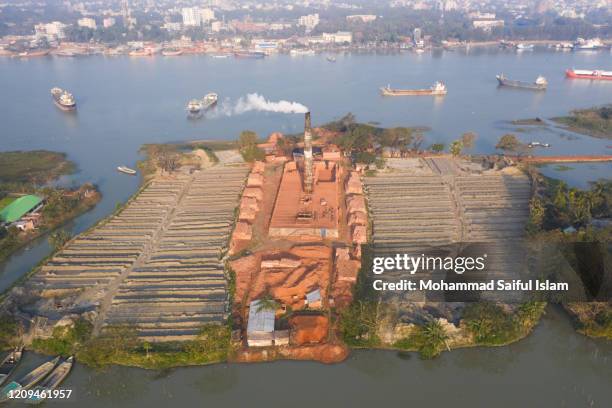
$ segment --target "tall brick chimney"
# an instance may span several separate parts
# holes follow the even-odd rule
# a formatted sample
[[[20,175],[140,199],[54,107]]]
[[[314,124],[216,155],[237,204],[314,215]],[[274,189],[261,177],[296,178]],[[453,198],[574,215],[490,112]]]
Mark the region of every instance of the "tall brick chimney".
[[[305,115],[304,138],[304,158],[305,162],[304,171],[304,191],[309,194],[312,193],[313,183],[313,163],[312,142],[311,119],[311,115],[308,111]]]

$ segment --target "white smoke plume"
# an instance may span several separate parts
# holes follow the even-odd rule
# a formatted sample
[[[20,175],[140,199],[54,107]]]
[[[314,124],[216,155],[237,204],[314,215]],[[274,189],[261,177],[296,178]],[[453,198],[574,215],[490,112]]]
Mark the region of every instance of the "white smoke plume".
[[[274,102],[268,100],[263,96],[256,93],[252,93],[245,96],[241,97],[233,104],[228,101],[224,101],[222,105],[210,111],[210,116],[230,116],[237,115],[252,111],[270,112],[292,114],[305,113],[309,111],[307,107],[297,102],[293,102],[282,100]]]

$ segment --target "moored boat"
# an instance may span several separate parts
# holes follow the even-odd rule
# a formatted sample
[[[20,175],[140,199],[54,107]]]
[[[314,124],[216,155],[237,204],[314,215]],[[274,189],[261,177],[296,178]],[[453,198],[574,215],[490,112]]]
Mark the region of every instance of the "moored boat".
[[[594,70],[572,69],[567,69],[566,72],[566,76],[569,78],[587,79],[596,80],[612,80],[612,71]]]
[[[18,347],[11,351],[4,359],[0,365],[0,384],[3,384],[8,378],[20,362],[23,354],[23,347]]]
[[[165,49],[161,52],[163,56],[178,56],[182,55],[183,51],[179,49]]]
[[[447,89],[444,83],[437,81],[428,89],[416,89],[412,90],[408,89],[394,89],[389,86],[381,88],[381,94],[384,96],[413,96],[427,95],[442,96],[447,94]]]
[[[236,58],[249,59],[262,59],[267,55],[263,52],[259,51],[238,51],[240,52],[235,52],[234,55]]]
[[[528,143],[527,147],[530,148],[540,147],[544,147],[547,148],[551,146],[549,143],[544,143],[536,141]]]
[[[130,175],[136,175],[137,173],[137,171],[126,166],[118,166],[117,169],[120,172]]]
[[[55,359],[44,363],[33,370],[17,381],[12,381],[0,390],[0,402],[7,400],[10,396],[10,393],[29,389],[37,384],[45,378],[50,373],[60,360],[57,356]]]
[[[49,397],[49,393],[56,389],[68,375],[74,363],[74,358],[71,356],[63,362],[58,365],[41,383],[32,390],[32,396],[30,396],[26,402],[33,404],[39,404]]]
[[[325,59],[329,62],[332,62],[333,63],[337,61],[336,59],[337,58],[333,56],[329,56]]]
[[[513,80],[506,78],[504,74],[501,74],[496,76],[500,86],[504,86],[536,90],[545,90],[548,84],[546,78],[542,76],[538,76],[534,82],[532,83],[517,80]]]
[[[73,95],[67,91],[57,87],[51,88],[52,97],[56,106],[63,110],[71,111],[76,109],[76,101]]]

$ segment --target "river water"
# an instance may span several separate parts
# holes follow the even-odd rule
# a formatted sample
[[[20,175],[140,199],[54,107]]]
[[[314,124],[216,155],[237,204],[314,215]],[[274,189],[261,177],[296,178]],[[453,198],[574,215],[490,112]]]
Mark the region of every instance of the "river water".
[[[303,116],[261,112],[187,120],[184,108],[187,101],[215,90],[227,107],[247,93],[258,93],[271,100],[297,101],[309,107],[316,125],[353,112],[361,122],[376,122],[386,126],[425,126],[432,129],[426,133],[426,144],[450,142],[469,130],[479,135],[473,152],[489,154],[502,134],[515,131],[523,141],[538,141],[552,144],[540,154],[612,154],[612,142],[539,126],[512,126],[509,120],[563,115],[573,109],[612,103],[612,82],[569,80],[564,77],[566,67],[612,69],[612,58],[609,52],[562,53],[545,50],[519,53],[488,48],[475,50],[421,54],[341,54],[335,63],[328,63],[323,56],[305,57],[274,56],[264,60],[215,59],[204,56],[142,58],[114,57],[16,59],[0,58],[0,117],[2,150],[48,149],[67,153],[79,166],[78,173],[62,181],[66,183],[95,182],[104,194],[98,207],[65,226],[75,235],[113,211],[117,203],[125,201],[138,187],[139,179],[116,173],[117,165],[135,166],[141,144],[198,139],[235,139],[241,130],[251,129],[264,136],[273,131],[290,133],[302,130]],[[516,345],[501,349],[457,351],[431,362],[399,359],[394,352],[357,352],[345,363],[329,367],[311,363],[286,362],[251,366],[219,366],[176,370],[167,376],[114,367],[111,375],[92,373],[79,366],[67,383],[79,388],[78,398],[92,406],[104,406],[111,401],[127,406],[131,400],[163,407],[162,400],[214,402],[234,405],[249,400],[256,406],[272,400],[305,406],[320,402],[353,401],[356,406],[380,401],[449,402],[458,405],[461,396],[493,406],[586,406],[592,397],[601,407],[604,400],[610,401],[610,347],[574,334],[563,317],[546,318],[534,336]],[[0,265],[0,291],[5,290],[50,252],[45,236]],[[571,169],[545,166],[546,173],[583,188],[591,180],[610,176],[611,164],[569,165]],[[385,85],[409,88],[429,87],[436,80],[444,80],[450,92],[446,97],[382,98],[377,89]],[[495,75],[504,72],[508,77],[530,81],[543,74],[549,80],[549,89],[543,93],[497,87]],[[79,104],[77,113],[60,112],[53,104],[48,90],[56,85],[73,91]]]

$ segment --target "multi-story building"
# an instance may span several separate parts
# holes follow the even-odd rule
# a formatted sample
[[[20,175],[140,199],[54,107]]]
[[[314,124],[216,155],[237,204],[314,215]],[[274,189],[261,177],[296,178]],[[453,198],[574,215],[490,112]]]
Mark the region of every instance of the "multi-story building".
[[[196,27],[201,25],[201,18],[200,9],[195,7],[189,8],[183,8],[181,13],[182,17],[183,25],[186,27]]]
[[[103,26],[104,28],[108,28],[114,26],[116,22],[115,18],[111,17],[107,17],[103,19]]]
[[[89,28],[94,30],[97,28],[96,21],[92,18],[86,17],[78,20],[77,23],[79,27],[84,27]]]
[[[350,16],[346,16],[346,20],[350,22],[360,22],[358,21],[365,23],[371,22],[376,20],[377,16],[375,15],[348,15]]]
[[[65,29],[67,25],[57,21],[49,23],[43,23],[35,25],[35,32],[37,37],[44,37],[50,40],[60,40],[65,38]]]
[[[304,27],[309,31],[313,29],[318,25],[320,21],[319,15],[320,14],[316,13],[314,14],[306,15],[299,17],[298,21],[298,25]]]

